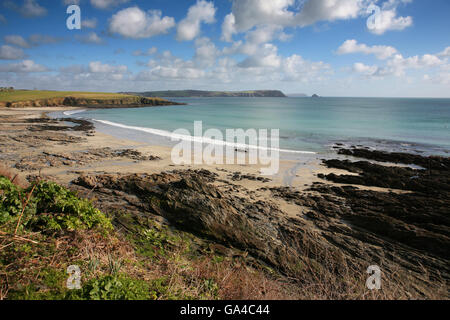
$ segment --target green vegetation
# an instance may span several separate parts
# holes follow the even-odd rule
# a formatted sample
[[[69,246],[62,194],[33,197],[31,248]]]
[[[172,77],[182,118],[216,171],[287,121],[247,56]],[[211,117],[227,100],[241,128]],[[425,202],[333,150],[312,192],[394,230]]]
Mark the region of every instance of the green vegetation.
[[[91,229],[95,227],[99,227],[103,230],[112,230],[112,226],[110,222],[103,213],[93,207],[89,201],[77,198],[76,195],[65,188],[51,182],[42,181],[35,183],[26,189],[21,188],[12,184],[10,180],[4,177],[0,177],[0,195],[1,199],[0,208],[0,224],[8,223],[12,220],[16,221],[20,216],[22,227],[35,231],[51,232],[67,230],[71,231],[79,229]]]
[[[103,213],[93,207],[89,201],[77,198],[76,195],[65,188],[51,182],[41,182],[36,185],[34,196],[36,207],[37,219],[32,220],[32,225],[42,231],[55,231],[68,230],[91,229],[95,227],[99,227],[103,230],[112,230],[112,226],[110,222]]]
[[[23,209],[23,204],[22,200],[25,196],[24,190],[19,187],[15,185],[8,179],[4,177],[0,176],[0,225],[5,223],[14,217],[20,215]],[[25,213],[28,217],[31,211],[29,206]]]
[[[15,90],[9,91],[0,92],[0,102],[16,102],[33,100],[48,99],[60,98],[71,97],[83,99],[117,99],[130,98],[130,95],[121,94],[115,93],[106,93],[88,92],[66,91],[46,91],[24,90]]]
[[[150,285],[144,281],[130,278],[126,275],[116,276],[107,275],[97,279],[93,279],[86,283],[81,290],[72,291],[66,295],[66,298],[74,300],[149,300],[152,296],[150,289]]]
[[[262,272],[251,269],[240,261],[223,255],[210,248],[209,243],[190,234],[174,230],[157,222],[149,217],[123,212],[112,213],[110,218],[95,208],[91,202],[81,198],[66,188],[52,182],[40,181],[27,186],[19,186],[11,181],[13,174],[5,174],[10,178],[0,175],[0,299],[25,300],[121,300],[238,299],[267,297],[265,292],[261,292],[260,283],[270,286]],[[66,285],[69,275],[66,268],[77,264],[81,272],[81,290],[69,290]]]

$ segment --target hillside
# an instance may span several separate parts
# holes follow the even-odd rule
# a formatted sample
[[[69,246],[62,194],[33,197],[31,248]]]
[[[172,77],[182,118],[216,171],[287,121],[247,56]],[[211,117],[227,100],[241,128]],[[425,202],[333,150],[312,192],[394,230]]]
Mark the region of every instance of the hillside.
[[[180,103],[171,102],[167,100],[155,97],[149,98],[144,98],[131,95],[112,93],[85,92],[69,91],[47,91],[25,90],[10,90],[0,92],[0,107],[16,108],[29,107],[71,106],[96,107],[129,107],[152,106],[176,105]]]
[[[276,90],[264,90],[242,91],[237,92],[227,91],[210,91],[188,90],[181,90],[179,91],[161,91],[139,92],[128,92],[123,94],[129,94],[147,97],[287,97],[283,92]]]

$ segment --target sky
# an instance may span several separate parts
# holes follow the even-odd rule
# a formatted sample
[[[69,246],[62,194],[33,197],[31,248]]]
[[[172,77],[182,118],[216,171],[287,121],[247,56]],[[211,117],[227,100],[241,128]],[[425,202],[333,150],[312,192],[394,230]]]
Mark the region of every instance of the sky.
[[[192,89],[203,90],[255,90],[276,89],[288,93],[318,94],[324,96],[407,97],[450,97],[450,0],[161,0],[132,1],[128,0],[0,0],[0,86],[10,86],[20,89],[101,91],[106,92],[176,90]],[[80,10],[80,29],[68,28],[67,20],[74,22],[74,11],[66,12],[70,5],[77,5]]]

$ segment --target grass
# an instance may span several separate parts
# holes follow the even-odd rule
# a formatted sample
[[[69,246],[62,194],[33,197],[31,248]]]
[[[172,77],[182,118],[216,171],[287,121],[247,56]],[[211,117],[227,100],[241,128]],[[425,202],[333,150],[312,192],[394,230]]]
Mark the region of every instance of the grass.
[[[45,91],[23,90],[15,90],[8,92],[0,92],[0,102],[15,102],[35,100],[46,99],[61,98],[70,97],[90,99],[120,99],[134,97],[129,95],[113,93],[84,92],[70,91]]]

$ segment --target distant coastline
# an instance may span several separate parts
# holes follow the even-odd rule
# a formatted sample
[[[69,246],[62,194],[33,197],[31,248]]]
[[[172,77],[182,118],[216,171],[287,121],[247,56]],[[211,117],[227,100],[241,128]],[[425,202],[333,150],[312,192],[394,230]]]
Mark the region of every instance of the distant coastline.
[[[135,95],[145,97],[165,97],[169,98],[198,97],[287,97],[282,91],[276,90],[263,90],[241,91],[211,91],[189,90],[169,90],[167,91],[160,91],[138,92],[124,92],[120,94]]]

